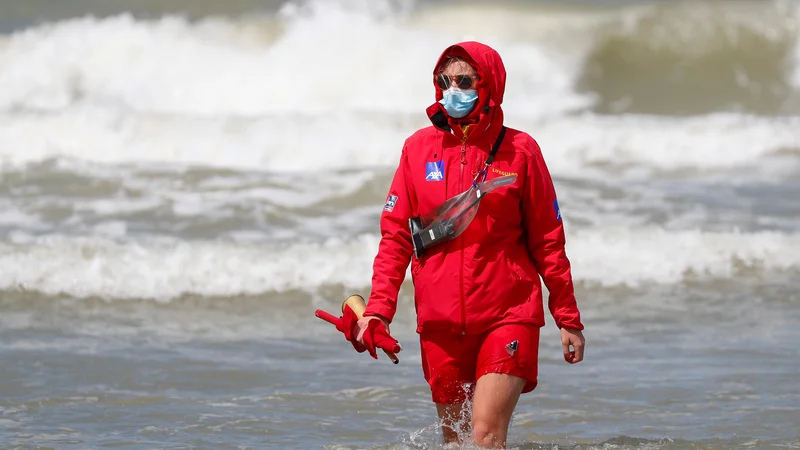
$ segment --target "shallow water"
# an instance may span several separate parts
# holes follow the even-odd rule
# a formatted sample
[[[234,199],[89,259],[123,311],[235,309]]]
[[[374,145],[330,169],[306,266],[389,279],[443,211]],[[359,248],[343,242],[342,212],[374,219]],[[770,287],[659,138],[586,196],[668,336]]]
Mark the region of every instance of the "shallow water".
[[[307,295],[296,293],[281,296],[176,299],[169,303],[133,300],[64,300],[17,294],[4,294],[0,380],[3,435],[10,446],[34,443],[55,448],[130,446],[138,448],[236,447],[243,448],[437,448],[434,411],[422,378],[408,297],[394,327],[404,345],[399,366],[354,355],[345,340],[335,339],[328,325],[309,320],[309,312],[318,304]],[[551,323],[543,332],[539,388],[522,399],[512,422],[511,445],[518,448],[635,448],[784,448],[798,445],[800,387],[796,381],[800,363],[790,343],[798,338],[797,289],[787,288],[788,279],[766,283],[745,275],[738,281],[635,289],[579,288],[587,322],[587,361],[571,367],[561,361],[558,335]]]

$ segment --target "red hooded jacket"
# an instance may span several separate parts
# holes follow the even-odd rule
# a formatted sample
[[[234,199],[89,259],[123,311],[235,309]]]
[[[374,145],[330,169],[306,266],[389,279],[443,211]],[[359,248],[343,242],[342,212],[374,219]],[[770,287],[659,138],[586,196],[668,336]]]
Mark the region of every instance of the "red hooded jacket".
[[[418,332],[447,331],[459,334],[477,334],[502,324],[527,323],[544,326],[540,273],[550,293],[549,309],[559,327],[583,329],[574,295],[570,264],[565,252],[565,235],[552,181],[538,144],[526,133],[508,128],[494,160],[488,171],[487,179],[512,174],[519,176],[513,184],[497,189],[481,200],[477,216],[459,237],[430,248],[418,259],[414,258],[408,219],[429,212],[451,197],[468,189],[477,171],[481,169],[503,125],[502,103],[507,74],[499,54],[488,46],[475,42],[465,42],[446,48],[435,67],[434,76],[448,56],[460,56],[477,69],[478,106],[467,117],[458,121],[449,118],[439,102],[426,109],[433,125],[418,131],[406,140],[380,221],[381,240],[373,268],[372,289],[365,314],[381,316],[391,322],[396,311],[398,293],[411,260]],[[442,90],[436,86],[436,100],[442,99]],[[465,137],[462,126],[470,123]]]

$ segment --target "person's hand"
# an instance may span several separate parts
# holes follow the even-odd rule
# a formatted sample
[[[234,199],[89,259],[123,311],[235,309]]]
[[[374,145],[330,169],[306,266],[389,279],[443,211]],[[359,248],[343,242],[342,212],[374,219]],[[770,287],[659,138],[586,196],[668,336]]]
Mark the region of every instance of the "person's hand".
[[[388,321],[382,317],[378,316],[365,316],[358,320],[356,326],[358,331],[356,333],[356,339],[359,343],[364,344],[363,339],[365,333],[369,326],[370,321],[377,320],[382,324],[385,329],[387,333],[390,333],[390,327]]]
[[[389,334],[389,323],[384,318],[376,316],[365,316],[358,320],[356,327],[356,342],[366,348],[370,355],[377,360],[377,353],[376,348],[380,348],[392,356],[402,350],[398,341]]]
[[[583,360],[585,343],[584,337],[581,331],[573,328],[562,328],[560,331],[564,357],[565,361],[571,364],[577,363]]]
[[[399,360],[395,354],[401,351],[400,343],[390,335],[388,321],[379,316],[370,316],[359,318],[349,305],[344,305],[342,317],[336,317],[329,313],[319,309],[314,312],[316,316],[334,325],[336,329],[344,334],[345,339],[349,341],[358,353],[368,351],[373,358],[377,359],[376,347],[382,349],[394,364],[398,364]]]

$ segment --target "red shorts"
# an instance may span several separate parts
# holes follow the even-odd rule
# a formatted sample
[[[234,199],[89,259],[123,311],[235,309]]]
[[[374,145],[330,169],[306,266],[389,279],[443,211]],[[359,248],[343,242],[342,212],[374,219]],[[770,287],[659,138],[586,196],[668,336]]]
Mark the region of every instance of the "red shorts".
[[[423,373],[431,388],[432,398],[435,403],[445,404],[462,403],[471,397],[475,381],[486,373],[497,373],[513,375],[527,380],[522,393],[533,391],[537,384],[538,368],[538,352],[540,328],[532,325],[511,324],[498,327],[480,335],[455,335],[451,333],[425,333],[420,336]]]

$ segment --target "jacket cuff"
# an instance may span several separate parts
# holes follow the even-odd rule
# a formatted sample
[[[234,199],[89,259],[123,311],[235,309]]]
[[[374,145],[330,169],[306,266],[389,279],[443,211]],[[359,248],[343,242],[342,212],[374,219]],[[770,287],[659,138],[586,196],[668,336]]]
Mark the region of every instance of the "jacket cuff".
[[[581,322],[579,318],[575,318],[569,317],[571,318],[557,319],[556,323],[559,329],[565,328],[569,328],[579,330],[584,330],[584,326]]]
[[[363,315],[364,316],[378,316],[384,319],[389,323],[391,323],[393,319],[394,315],[394,311],[392,311],[390,307],[381,304],[377,302],[369,302]]]

